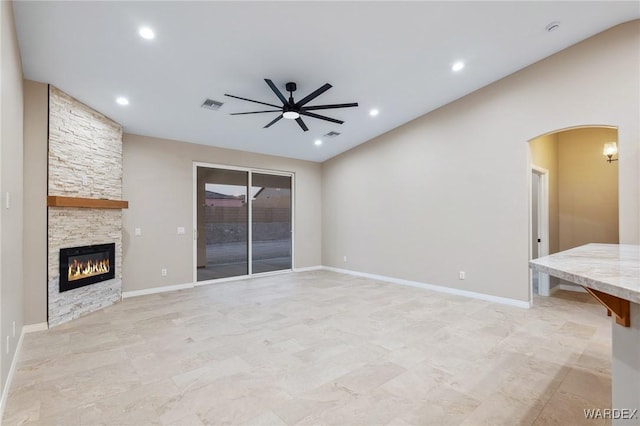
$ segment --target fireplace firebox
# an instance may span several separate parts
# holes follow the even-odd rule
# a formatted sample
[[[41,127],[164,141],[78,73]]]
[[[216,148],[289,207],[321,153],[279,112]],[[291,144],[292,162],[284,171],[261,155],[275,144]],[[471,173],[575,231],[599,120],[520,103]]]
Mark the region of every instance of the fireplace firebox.
[[[60,249],[60,268],[59,291],[63,292],[96,283],[115,278],[115,243],[103,244]]]

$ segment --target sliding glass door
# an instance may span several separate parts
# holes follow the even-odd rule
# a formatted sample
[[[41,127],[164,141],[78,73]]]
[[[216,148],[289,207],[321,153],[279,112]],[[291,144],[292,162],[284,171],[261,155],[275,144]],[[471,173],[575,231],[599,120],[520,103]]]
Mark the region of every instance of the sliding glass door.
[[[213,168],[197,167],[197,281],[202,281],[248,275],[248,209],[247,198],[248,172]]]
[[[292,269],[292,250],[291,177],[258,173],[252,173],[252,273],[258,273]]]
[[[232,169],[203,165],[195,165],[196,231],[196,281],[202,282],[292,269],[292,175],[240,169]]]

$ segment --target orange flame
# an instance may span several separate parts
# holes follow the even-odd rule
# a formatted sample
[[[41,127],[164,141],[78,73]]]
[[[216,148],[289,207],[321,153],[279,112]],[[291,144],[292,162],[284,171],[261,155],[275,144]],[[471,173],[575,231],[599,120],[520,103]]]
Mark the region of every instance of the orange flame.
[[[89,260],[85,262],[80,262],[74,258],[73,263],[69,264],[68,273],[68,281],[72,281],[106,273],[110,271],[109,259],[95,260]]]

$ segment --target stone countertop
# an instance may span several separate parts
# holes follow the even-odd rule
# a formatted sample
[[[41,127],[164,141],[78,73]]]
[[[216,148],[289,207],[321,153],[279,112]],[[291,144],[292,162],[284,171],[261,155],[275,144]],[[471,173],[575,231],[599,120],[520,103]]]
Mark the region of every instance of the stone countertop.
[[[588,244],[582,246],[532,260],[528,263],[532,269],[593,289],[597,290],[640,304],[640,245],[596,244]]]

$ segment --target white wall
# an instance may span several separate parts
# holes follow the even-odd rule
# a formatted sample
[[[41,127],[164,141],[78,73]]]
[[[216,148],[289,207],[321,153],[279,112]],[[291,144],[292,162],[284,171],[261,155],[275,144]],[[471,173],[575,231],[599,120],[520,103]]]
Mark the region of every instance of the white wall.
[[[0,191],[2,202],[0,213],[0,347],[1,381],[4,388],[23,325],[22,287],[23,279],[23,234],[23,106],[23,79],[21,61],[15,31],[12,2],[2,1],[0,5],[0,31],[1,37],[0,66]],[[5,208],[6,193],[10,194],[10,208]],[[10,340],[7,354],[7,336]],[[13,334],[13,322],[17,334]]]
[[[323,265],[440,285],[525,301],[529,299],[528,264],[529,167],[528,140],[549,132],[581,125],[611,125],[619,128],[620,242],[640,243],[639,211],[640,115],[640,21],[633,21],[616,27],[572,47],[328,161],[323,164]],[[459,270],[466,270],[467,280],[458,280]]]

